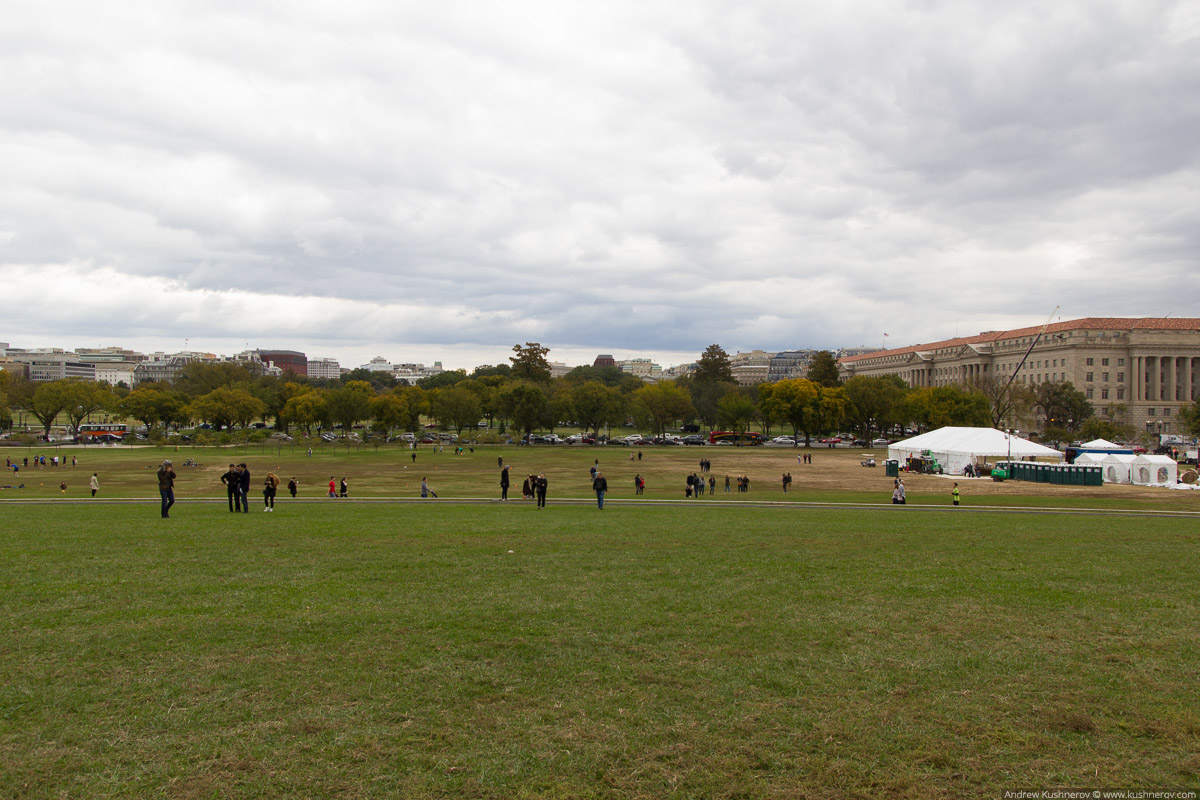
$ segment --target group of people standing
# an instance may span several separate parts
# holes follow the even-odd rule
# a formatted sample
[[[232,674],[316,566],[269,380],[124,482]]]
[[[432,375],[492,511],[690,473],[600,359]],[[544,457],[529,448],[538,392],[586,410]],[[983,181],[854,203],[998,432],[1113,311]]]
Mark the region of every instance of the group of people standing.
[[[546,496],[548,489],[548,481],[544,473],[530,474],[523,480],[522,489],[523,499],[536,498],[538,508],[544,508],[546,503]],[[502,466],[501,479],[502,501],[507,501],[507,493],[510,485],[509,466]]]
[[[690,473],[686,480],[685,497],[697,499],[704,495],[706,483],[705,479],[694,473]],[[710,476],[707,481],[708,490],[710,495],[715,494],[716,482],[716,478]],[[701,461],[702,471],[704,471],[705,461]]]
[[[221,475],[220,480],[226,486],[229,511],[235,513],[248,513],[249,509],[248,495],[251,483],[251,473],[246,463],[234,464],[230,463],[227,472]],[[281,480],[273,473],[269,471],[264,480],[263,487],[264,511],[271,513],[274,509],[274,503]],[[289,480],[288,488],[293,498],[297,495],[298,483],[294,477]]]

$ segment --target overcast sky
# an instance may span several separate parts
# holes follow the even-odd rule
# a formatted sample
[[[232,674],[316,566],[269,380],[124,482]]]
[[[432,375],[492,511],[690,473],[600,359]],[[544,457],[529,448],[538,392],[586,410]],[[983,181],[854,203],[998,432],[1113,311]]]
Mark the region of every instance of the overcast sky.
[[[665,365],[693,359],[711,342],[735,350],[880,345],[894,346],[1043,322],[1058,305],[1057,317],[1195,315],[1200,297],[1200,2],[710,2],[251,2],[17,1],[0,20],[0,340],[22,347],[121,345],[153,350],[289,347],[356,366],[374,355],[464,367],[504,361],[515,342],[541,341],[557,360],[589,364],[597,353],[653,356]]]

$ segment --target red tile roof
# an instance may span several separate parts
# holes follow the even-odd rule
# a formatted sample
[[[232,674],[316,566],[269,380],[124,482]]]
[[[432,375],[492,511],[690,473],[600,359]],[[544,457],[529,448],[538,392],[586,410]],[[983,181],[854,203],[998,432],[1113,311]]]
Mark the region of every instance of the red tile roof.
[[[1046,333],[1052,333],[1079,330],[1129,331],[1134,330],[1200,330],[1200,318],[1085,318],[1076,320],[1052,323],[1046,327]],[[840,359],[841,363],[853,362],[869,359],[974,344],[993,342],[998,340],[1036,335],[1042,329],[1041,325],[1011,330],[987,332],[968,337],[963,337],[845,357]]]

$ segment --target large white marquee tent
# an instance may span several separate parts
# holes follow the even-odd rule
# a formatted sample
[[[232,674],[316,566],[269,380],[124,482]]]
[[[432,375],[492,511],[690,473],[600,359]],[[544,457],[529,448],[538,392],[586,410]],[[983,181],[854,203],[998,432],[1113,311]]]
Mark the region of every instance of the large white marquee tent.
[[[1008,459],[1011,455],[1012,460],[1028,460],[1036,458],[1062,460],[1063,454],[1059,451],[993,428],[953,427],[949,426],[889,445],[888,458],[904,462],[909,456],[918,456],[928,450],[948,474],[961,474],[968,463],[978,464],[986,459],[992,461]]]

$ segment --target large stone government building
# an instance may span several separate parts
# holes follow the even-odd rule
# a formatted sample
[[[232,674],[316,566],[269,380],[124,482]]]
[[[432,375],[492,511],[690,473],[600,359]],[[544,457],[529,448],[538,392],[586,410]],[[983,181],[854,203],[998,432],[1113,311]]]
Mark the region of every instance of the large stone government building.
[[[1022,384],[1068,381],[1085,393],[1098,415],[1109,417],[1117,406],[1124,406],[1126,422],[1154,433],[1180,432],[1175,420],[1181,407],[1196,398],[1197,375],[1200,371],[1200,318],[1087,318],[1049,324],[1015,379]],[[968,383],[986,377],[1008,382],[1042,328],[1038,326],[1013,330],[985,332],[977,335],[847,357],[840,360],[843,377],[897,375],[911,386],[939,386]]]

